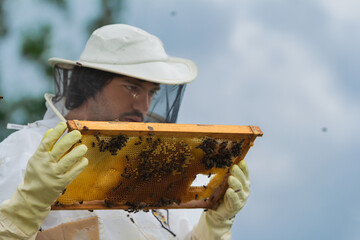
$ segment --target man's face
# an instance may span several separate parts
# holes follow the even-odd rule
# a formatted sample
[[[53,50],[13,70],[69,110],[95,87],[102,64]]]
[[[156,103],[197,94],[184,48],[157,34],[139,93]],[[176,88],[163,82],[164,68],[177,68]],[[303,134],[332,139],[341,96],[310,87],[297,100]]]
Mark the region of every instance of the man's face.
[[[116,77],[112,80],[100,91],[94,97],[87,100],[87,120],[100,121],[119,121],[138,122],[142,122],[149,109],[153,97],[160,88],[159,84],[144,81],[129,77],[123,76],[125,77]]]

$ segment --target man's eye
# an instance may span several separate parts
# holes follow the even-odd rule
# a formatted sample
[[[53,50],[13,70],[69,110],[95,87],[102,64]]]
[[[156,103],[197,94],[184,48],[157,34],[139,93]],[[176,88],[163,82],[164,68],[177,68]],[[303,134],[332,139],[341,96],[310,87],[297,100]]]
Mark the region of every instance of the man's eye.
[[[130,91],[136,91],[137,89],[137,87],[136,86],[126,85],[125,87]]]
[[[155,96],[158,92],[158,90],[154,90],[156,91],[151,91],[150,94],[151,97]]]

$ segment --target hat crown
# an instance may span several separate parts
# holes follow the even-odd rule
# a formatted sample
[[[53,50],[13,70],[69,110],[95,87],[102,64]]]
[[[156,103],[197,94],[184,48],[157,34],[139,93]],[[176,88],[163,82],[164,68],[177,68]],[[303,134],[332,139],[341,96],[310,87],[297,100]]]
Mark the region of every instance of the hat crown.
[[[80,57],[79,61],[83,61],[104,64],[132,64],[159,61],[165,61],[169,58],[160,39],[138,28],[123,24],[112,24],[100,28],[94,31],[90,37]]]

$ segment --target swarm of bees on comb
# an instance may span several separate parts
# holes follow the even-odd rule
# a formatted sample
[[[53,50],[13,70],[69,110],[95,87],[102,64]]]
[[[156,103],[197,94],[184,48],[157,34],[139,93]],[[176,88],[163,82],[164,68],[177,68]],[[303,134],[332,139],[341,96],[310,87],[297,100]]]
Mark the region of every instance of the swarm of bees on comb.
[[[148,132],[108,135],[94,130],[92,134],[84,134],[81,140],[82,143],[88,146],[88,151],[85,156],[89,159],[89,164],[83,171],[67,188],[64,194],[59,197],[53,209],[96,209],[111,208],[126,209],[130,211],[137,211],[141,209],[168,208],[180,208],[197,207],[212,208],[221,198],[225,191],[226,183],[225,179],[229,172],[229,168],[247,153],[245,147],[251,143],[250,139],[245,138],[232,140],[205,136],[194,137],[162,135],[152,131]],[[211,178],[209,184],[202,186],[190,186],[198,174],[206,175]],[[83,130],[87,131],[90,127],[84,126]]]

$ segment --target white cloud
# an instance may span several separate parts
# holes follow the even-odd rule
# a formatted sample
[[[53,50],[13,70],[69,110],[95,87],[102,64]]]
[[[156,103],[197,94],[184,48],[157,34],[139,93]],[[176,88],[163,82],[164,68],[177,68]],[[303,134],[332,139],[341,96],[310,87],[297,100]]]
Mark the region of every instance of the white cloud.
[[[320,56],[315,55],[312,51],[312,47],[305,44],[299,39],[285,33],[270,31],[262,27],[261,23],[241,21],[234,27],[234,31],[230,37],[230,45],[238,55],[240,64],[234,72],[238,79],[245,79],[241,81],[235,81],[228,89],[228,97],[235,96],[239,89],[247,88],[248,95],[245,99],[255,94],[257,98],[263,99],[263,104],[256,108],[264,108],[272,113],[273,120],[282,122],[289,126],[309,126],[315,122],[325,120],[329,124],[355,124],[360,115],[355,110],[358,104],[349,102],[345,94],[341,92],[341,79],[337,79],[335,74]],[[348,135],[352,129],[343,126],[343,130],[347,129]]]
[[[323,9],[332,17],[337,21],[343,21],[347,22],[358,21],[360,20],[360,16],[359,12],[360,6],[360,2],[356,0],[344,0],[340,1],[336,0],[318,0],[318,1],[322,6]]]

